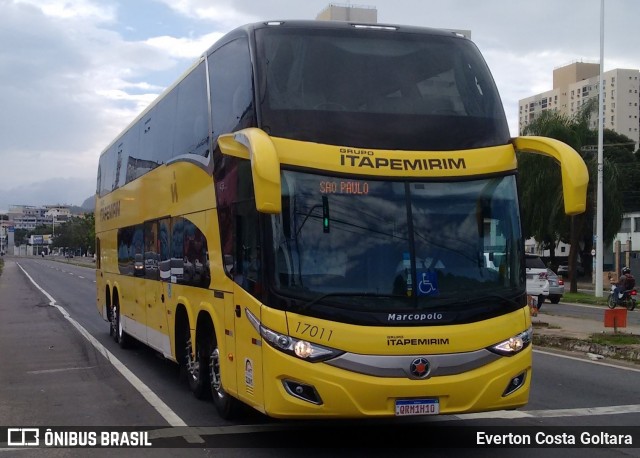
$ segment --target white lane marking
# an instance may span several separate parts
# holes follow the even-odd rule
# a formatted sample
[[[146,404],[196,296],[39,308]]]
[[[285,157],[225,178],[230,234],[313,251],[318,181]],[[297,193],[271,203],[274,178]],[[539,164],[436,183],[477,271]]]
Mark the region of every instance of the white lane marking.
[[[576,307],[590,308],[602,310],[606,310],[606,306],[604,305],[599,305],[601,306],[596,305],[592,305],[586,304],[567,302],[564,302],[565,305],[578,306]]]
[[[62,314],[94,347],[99,352],[130,382],[133,386],[158,412],[172,427],[183,427],[188,425],[174,412],[147,386],[120,361],[99,342],[81,325],[74,319],[69,314],[65,308],[57,304],[55,299],[46,291],[35,282],[22,266],[17,264],[27,277],[35,286],[39,290],[46,296],[49,301],[49,305],[57,308]],[[184,437],[188,442],[204,442],[202,438],[198,437]]]
[[[640,413],[640,405],[626,405],[564,409],[539,410],[519,411],[502,411],[454,415],[459,419],[497,419],[532,418],[546,418],[575,417],[599,415],[616,415],[634,413]]]
[[[590,407],[586,408],[565,409],[543,410],[537,410],[527,411],[531,416],[539,418],[546,417],[546,418],[569,417],[573,417],[599,415],[615,415],[633,413],[640,413],[640,405],[621,405],[617,406]]]
[[[635,372],[640,372],[640,368],[629,367],[625,366],[608,363],[600,361],[595,361],[578,357],[539,350],[534,350],[533,349],[534,353],[538,353],[550,356],[578,361],[597,365],[625,370]]]
[[[53,373],[70,371],[79,370],[83,370],[96,368],[98,366],[88,366],[84,367],[74,367],[64,368],[52,369],[33,371],[27,371],[27,374],[38,374]]]

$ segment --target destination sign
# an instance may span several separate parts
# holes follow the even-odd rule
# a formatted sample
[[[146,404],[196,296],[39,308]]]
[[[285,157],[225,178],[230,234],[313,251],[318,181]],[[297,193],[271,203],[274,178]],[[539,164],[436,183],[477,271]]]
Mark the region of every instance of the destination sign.
[[[320,192],[323,194],[342,194],[365,195],[369,194],[369,183],[365,181],[331,180],[333,181],[320,181]]]

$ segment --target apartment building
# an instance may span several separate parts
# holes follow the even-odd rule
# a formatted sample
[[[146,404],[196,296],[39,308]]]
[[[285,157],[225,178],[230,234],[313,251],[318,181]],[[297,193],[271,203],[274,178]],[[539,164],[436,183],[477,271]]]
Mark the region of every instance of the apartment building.
[[[553,70],[553,89],[519,100],[519,133],[543,112],[547,110],[554,110],[571,117],[575,115],[591,99],[598,100],[599,90],[599,63],[575,62]],[[604,96],[603,101],[603,124],[605,129],[610,129],[631,139],[635,142],[634,150],[638,148],[638,143],[640,139],[640,95],[639,91],[640,77],[640,69],[615,69],[603,73]],[[594,112],[591,118],[591,128],[598,129],[598,119]]]
[[[38,206],[20,205],[11,205],[7,213],[8,217],[15,229],[22,229],[33,230],[40,225],[51,225],[65,222],[71,216],[71,212],[69,206],[57,205]]]
[[[375,6],[363,5],[353,5],[349,3],[344,4],[336,3],[329,3],[321,12],[317,14],[315,20],[334,21],[340,21],[366,23],[373,24],[377,23],[377,10]],[[471,30],[465,29],[445,29],[462,35],[471,40]]]
[[[349,21],[365,23],[377,23],[377,10],[375,6],[331,3],[316,16],[316,20],[339,21]]]

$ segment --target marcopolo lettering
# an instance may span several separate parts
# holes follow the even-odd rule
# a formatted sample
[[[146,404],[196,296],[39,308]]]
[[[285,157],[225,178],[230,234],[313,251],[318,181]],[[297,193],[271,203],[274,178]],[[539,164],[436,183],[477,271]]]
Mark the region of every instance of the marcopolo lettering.
[[[430,321],[443,319],[443,313],[416,313],[410,314],[388,313],[388,321],[424,321],[428,320]]]
[[[360,168],[381,169],[397,170],[401,171],[406,170],[458,170],[467,168],[465,159],[460,157],[426,158],[404,159],[375,157],[368,152],[362,153],[340,154],[340,165]]]

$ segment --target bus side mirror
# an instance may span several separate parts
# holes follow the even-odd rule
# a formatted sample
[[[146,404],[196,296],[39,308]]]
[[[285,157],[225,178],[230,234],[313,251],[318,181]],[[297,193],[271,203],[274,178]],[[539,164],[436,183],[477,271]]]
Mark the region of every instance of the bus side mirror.
[[[256,210],[262,213],[277,214],[281,213],[282,208],[281,201],[281,188],[280,165],[276,150],[269,136],[263,130],[256,128],[247,128],[234,133],[219,135],[218,144],[223,154],[240,158],[250,160],[254,187]]]
[[[554,158],[561,165],[561,172],[565,212],[568,216],[583,213],[586,209],[586,195],[589,178],[588,170],[581,156],[570,146],[558,140],[551,138],[536,136],[523,136],[512,139],[515,149],[519,151],[545,155]]]

